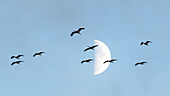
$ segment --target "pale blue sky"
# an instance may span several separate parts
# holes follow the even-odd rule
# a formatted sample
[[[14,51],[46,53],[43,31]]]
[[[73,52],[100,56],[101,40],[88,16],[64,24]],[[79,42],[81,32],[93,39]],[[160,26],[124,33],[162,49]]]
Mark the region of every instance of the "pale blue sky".
[[[170,69],[169,71],[170,65],[170,50],[169,38],[170,32],[170,1],[168,0],[0,0],[0,56],[0,96],[170,96],[169,88],[170,90]],[[110,66],[105,72],[97,76],[93,76],[93,63],[84,65],[80,64],[81,60],[94,57],[94,51],[83,52],[87,45],[93,45],[95,39],[100,40],[106,44],[111,49],[112,58],[116,58],[119,60]],[[24,53],[24,63],[21,65],[9,66],[14,60],[10,60],[10,56]],[[83,31],[81,36],[77,35],[73,37],[70,37],[70,33],[74,30],[78,29],[79,27],[83,27],[87,28]],[[45,50],[46,54],[41,57],[32,58],[33,53]],[[140,41],[151,40],[153,43],[148,47],[144,46],[140,46]],[[139,61],[148,61],[147,65],[135,67],[134,64]]]

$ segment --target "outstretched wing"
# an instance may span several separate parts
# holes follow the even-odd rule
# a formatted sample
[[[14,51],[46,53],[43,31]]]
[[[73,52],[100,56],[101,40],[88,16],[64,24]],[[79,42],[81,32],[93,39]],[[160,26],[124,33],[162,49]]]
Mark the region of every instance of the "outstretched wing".
[[[102,64],[104,64],[110,61],[107,60],[103,62],[105,63]]]
[[[32,56],[34,57],[38,54],[36,53]]]
[[[85,28],[79,28],[78,31],[85,30]]]
[[[89,47],[93,49],[99,45],[95,45],[93,45],[95,46]]]
[[[17,62],[13,62],[11,65],[11,66],[15,64]]]
[[[117,59],[112,59],[109,61],[114,62],[112,61],[117,61]]]
[[[75,33],[76,32],[72,32],[70,36],[73,36]]]
[[[46,53],[44,52],[38,52],[41,54]]]
[[[88,59],[89,61],[93,61],[93,59]]]
[[[18,61],[18,63],[23,62],[25,61]]]
[[[11,59],[15,58],[15,56],[12,56]]]
[[[93,46],[94,48],[98,46],[99,45],[95,45]]]
[[[25,56],[23,55],[18,55],[18,57]]]
[[[143,45],[145,43],[143,42],[142,41],[140,45]]]
[[[84,60],[80,62],[82,63],[81,64],[85,62]]]
[[[153,43],[150,41],[145,42],[148,44],[149,43]]]
[[[139,63],[136,63],[135,66],[139,65]]]
[[[91,63],[90,61],[93,61],[93,59],[89,59],[85,61]]]
[[[90,46],[88,49],[87,47],[84,51],[84,52],[90,49]]]
[[[143,64],[148,63],[146,62],[140,62]]]

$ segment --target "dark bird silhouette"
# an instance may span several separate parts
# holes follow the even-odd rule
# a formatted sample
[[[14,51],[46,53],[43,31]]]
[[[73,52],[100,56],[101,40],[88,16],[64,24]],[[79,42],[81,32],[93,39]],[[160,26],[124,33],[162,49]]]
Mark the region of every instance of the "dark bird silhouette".
[[[46,53],[44,52],[38,52],[40,53],[36,53],[32,56],[34,57],[38,55],[42,56],[43,53]]]
[[[13,62],[11,65],[11,66],[15,64],[21,64],[19,63],[24,61],[15,61],[17,62]]]
[[[93,49],[99,45],[95,45],[90,47],[88,46],[89,47],[85,49],[84,52],[91,49],[91,50],[95,50]]]
[[[142,44],[149,46],[148,44],[153,42],[149,41],[145,41],[147,42],[141,42],[141,45],[144,45]]]
[[[112,60],[108,60],[104,61],[104,64],[108,62],[113,63],[115,63],[112,61],[117,61],[117,59],[110,59]]]
[[[89,59],[81,61],[81,64],[86,63],[84,62],[90,63],[92,62],[89,62],[94,60],[92,59]]]
[[[143,65],[148,62],[139,62],[135,64],[135,66],[139,65]]]
[[[83,30],[85,30],[85,28],[80,28],[76,31],[73,31],[70,36],[72,36],[76,33],[81,35],[80,31]]]
[[[19,55],[17,56],[12,56],[11,59],[16,58],[17,59],[21,59],[19,58],[25,56],[23,55]]]

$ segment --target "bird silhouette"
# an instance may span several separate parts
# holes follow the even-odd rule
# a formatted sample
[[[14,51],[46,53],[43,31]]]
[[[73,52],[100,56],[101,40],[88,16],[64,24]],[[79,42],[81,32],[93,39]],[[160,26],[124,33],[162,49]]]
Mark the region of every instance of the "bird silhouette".
[[[94,60],[92,59],[89,59],[81,61],[81,64],[86,63],[84,62],[90,63],[92,62],[89,62]]]
[[[148,44],[153,42],[149,41],[145,41],[147,42],[141,42],[141,45],[144,45],[142,44],[149,46]]]
[[[18,55],[16,56],[11,56],[11,59],[16,58],[17,59],[21,59],[19,58],[25,56],[23,55]]]
[[[25,62],[23,61],[17,61],[15,62],[14,62],[10,65],[13,66],[15,64],[20,64],[21,62]]]
[[[99,45],[93,45],[95,46],[90,46],[92,47],[86,46],[89,47],[85,49],[84,52],[91,49],[91,50],[95,50],[93,49]]]
[[[109,60],[104,61],[103,65],[104,64],[108,62],[113,63],[115,63],[112,61],[117,61],[117,59],[113,59]]]
[[[139,62],[135,64],[135,66],[142,65],[143,65],[148,62]]]
[[[81,35],[80,31],[83,30],[85,30],[85,28],[80,28],[76,31],[73,31],[70,36],[72,36],[76,33]]]
[[[37,52],[39,53],[35,53],[33,56],[33,57],[38,56],[36,55],[42,56],[43,53],[46,53],[44,52]]]

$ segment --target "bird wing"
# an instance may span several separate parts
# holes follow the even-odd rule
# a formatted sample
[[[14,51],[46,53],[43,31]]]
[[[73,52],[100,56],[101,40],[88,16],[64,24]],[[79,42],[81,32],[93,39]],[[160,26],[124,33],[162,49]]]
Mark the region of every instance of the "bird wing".
[[[151,41],[147,41],[146,43],[153,43]]]
[[[87,60],[86,61],[86,62],[90,62],[92,60],[89,59]]]
[[[85,28],[79,28],[78,31],[85,30]]]
[[[135,66],[139,65],[139,63],[136,63]]]
[[[88,59],[91,61],[93,61],[93,59]]]
[[[80,62],[82,63],[81,64],[85,62],[84,60]]]
[[[46,52],[44,52],[39,52],[39,54],[42,54]]]
[[[88,49],[87,47],[84,51],[84,52],[90,49],[90,46]]]
[[[141,64],[148,63],[146,62],[141,62]]]
[[[77,32],[73,31],[75,32],[72,32],[70,36],[72,36]]]
[[[109,61],[113,62],[111,61],[117,61],[117,59],[113,59]]]
[[[145,43],[143,42],[142,41],[140,45],[143,45]]]
[[[15,58],[15,56],[12,56],[11,59]]]
[[[38,54],[36,53],[32,56],[34,57]]]
[[[104,64],[108,62],[108,60],[107,60],[103,62],[105,63]]]
[[[91,47],[95,47],[94,48],[98,46],[99,45],[95,45]]]
[[[24,61],[18,61],[19,63]]]
[[[95,45],[89,48],[93,49],[99,45]]]
[[[18,55],[18,57],[25,56],[23,55]]]
[[[15,64],[17,62],[13,62],[11,65],[11,66]]]

